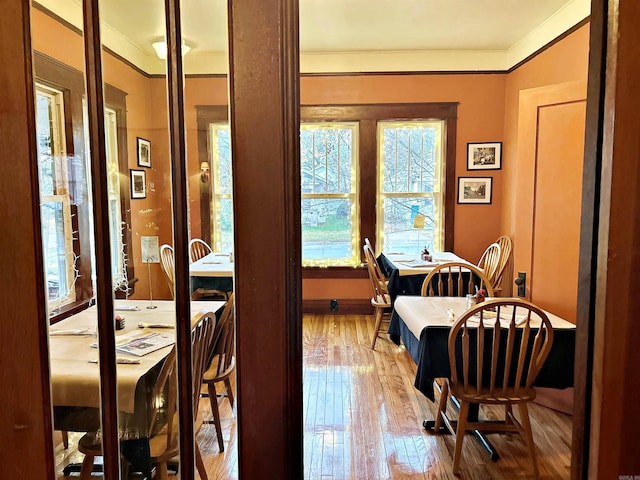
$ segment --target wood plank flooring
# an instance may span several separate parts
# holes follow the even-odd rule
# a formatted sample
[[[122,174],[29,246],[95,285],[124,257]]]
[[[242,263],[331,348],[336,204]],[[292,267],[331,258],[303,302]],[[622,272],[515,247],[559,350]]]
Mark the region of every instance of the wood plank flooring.
[[[304,480],[453,479],[451,469],[454,440],[452,436],[428,434],[422,427],[422,420],[434,418],[436,407],[412,386],[416,367],[408,353],[389,341],[387,334],[381,334],[374,352],[368,347],[373,323],[371,316],[341,316],[305,315],[303,319],[304,391]],[[533,403],[530,412],[541,479],[569,479],[572,417]],[[499,462],[492,462],[474,438],[466,436],[459,478],[508,480],[528,477],[528,459],[524,440],[517,434],[493,434],[489,437],[501,456]],[[238,480],[236,419],[226,400],[222,403],[221,414],[225,451],[219,453],[213,425],[203,425],[197,436],[210,479]],[[64,465],[71,461],[81,461],[82,456],[74,449],[80,434],[70,434],[70,448],[65,451],[60,443],[55,447],[60,479],[66,478],[61,473]],[[482,408],[481,417],[496,419],[501,415],[502,409]],[[201,412],[205,419],[210,418],[208,399],[202,399]]]

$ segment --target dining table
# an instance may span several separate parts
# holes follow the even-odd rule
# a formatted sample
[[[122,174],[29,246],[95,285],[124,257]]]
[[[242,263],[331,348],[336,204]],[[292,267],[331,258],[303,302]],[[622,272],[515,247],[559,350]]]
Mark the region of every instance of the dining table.
[[[233,292],[234,263],[232,254],[223,252],[212,252],[190,264],[191,293],[199,289],[210,290],[217,290],[225,292]]]
[[[463,297],[430,297],[401,295],[397,297],[393,307],[388,331],[391,341],[398,345],[403,344],[417,366],[414,385],[428,400],[435,401],[434,381],[438,378],[451,378],[448,348],[448,336],[455,319],[460,317],[467,309],[467,299]],[[551,349],[545,362],[533,383],[533,387],[544,387],[556,389],[565,389],[573,386],[576,329],[574,324],[545,310],[553,327],[554,337]],[[489,441],[479,432],[474,432],[493,460],[497,460],[499,456]],[[470,406],[470,420],[478,419],[478,404]],[[435,422],[431,420],[425,420],[422,425],[428,430],[432,430]]]
[[[431,259],[425,261],[419,253],[411,254],[399,252],[383,252],[377,257],[377,261],[383,274],[388,280],[388,287],[392,302],[393,304],[399,295],[420,295],[423,282],[427,276],[433,269],[442,264],[450,262],[454,262],[467,263],[475,266],[474,264],[452,252],[435,252],[431,254]]]
[[[157,376],[164,360],[175,344],[175,306],[174,301],[116,300],[114,306],[115,314],[120,316],[124,328],[115,330],[118,419],[118,427],[122,453],[135,466],[148,467],[148,440],[149,420],[148,410],[154,400],[152,394]],[[100,374],[98,362],[97,308],[93,306],[49,326],[50,377],[55,430],[90,432],[100,431]],[[224,306],[224,301],[192,301],[191,306],[192,319],[198,312],[213,312],[218,318]],[[64,471],[74,471],[73,465]]]

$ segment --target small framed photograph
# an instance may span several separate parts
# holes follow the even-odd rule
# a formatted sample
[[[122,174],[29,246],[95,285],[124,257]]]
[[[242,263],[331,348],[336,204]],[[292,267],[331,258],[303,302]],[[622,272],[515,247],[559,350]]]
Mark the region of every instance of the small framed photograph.
[[[140,137],[137,137],[137,160],[138,166],[150,168],[151,166],[151,145],[150,141]]]
[[[458,177],[458,204],[491,204],[492,192],[492,177]]]
[[[501,152],[502,142],[493,142],[491,143],[468,143],[467,162],[467,170],[497,170],[501,169]]]
[[[131,194],[131,199],[141,199],[146,198],[146,172],[143,170],[130,170]]]

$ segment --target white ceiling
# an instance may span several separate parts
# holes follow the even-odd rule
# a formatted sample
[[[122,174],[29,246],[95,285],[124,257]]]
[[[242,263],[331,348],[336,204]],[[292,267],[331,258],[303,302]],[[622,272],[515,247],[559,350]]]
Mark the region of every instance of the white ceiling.
[[[301,72],[506,70],[588,16],[591,0],[300,0],[300,30]],[[164,36],[164,0],[102,0],[100,4],[103,40],[106,46],[150,74],[164,73],[165,65],[155,55],[150,43]],[[224,73],[226,69],[226,0],[182,0],[183,36],[192,49],[185,57],[185,72],[190,73]],[[36,0],[42,5],[82,29],[81,0]]]

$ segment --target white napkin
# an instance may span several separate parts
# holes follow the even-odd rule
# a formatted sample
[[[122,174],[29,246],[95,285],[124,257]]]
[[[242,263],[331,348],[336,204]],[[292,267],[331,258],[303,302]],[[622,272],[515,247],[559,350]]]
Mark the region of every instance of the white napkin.
[[[50,336],[91,336],[95,335],[95,331],[88,328],[82,329],[68,329],[54,330],[49,332]]]

